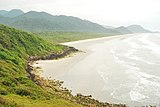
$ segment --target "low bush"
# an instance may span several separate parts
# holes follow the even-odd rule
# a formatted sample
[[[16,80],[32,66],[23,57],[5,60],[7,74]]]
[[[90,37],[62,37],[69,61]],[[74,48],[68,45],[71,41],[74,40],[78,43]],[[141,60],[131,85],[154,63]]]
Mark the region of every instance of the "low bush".
[[[28,90],[27,89],[19,88],[17,89],[16,90],[16,94],[23,96],[33,96],[34,94]]]
[[[9,80],[4,80],[2,83],[3,85],[11,87],[15,87],[16,85],[16,84]]]
[[[7,95],[8,93],[9,92],[5,89],[1,87],[0,88],[0,95]]]

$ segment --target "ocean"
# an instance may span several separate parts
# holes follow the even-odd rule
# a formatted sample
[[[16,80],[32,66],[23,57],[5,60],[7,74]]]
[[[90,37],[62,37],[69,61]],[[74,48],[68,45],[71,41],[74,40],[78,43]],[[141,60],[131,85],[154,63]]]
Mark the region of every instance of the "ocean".
[[[83,52],[79,54],[87,55],[80,60],[75,63],[76,59],[72,58],[71,61],[69,58],[66,62],[63,60],[64,64],[60,64],[62,68],[66,67],[62,70],[66,72],[57,75],[53,77],[64,81],[64,87],[71,89],[73,94],[80,93],[87,95],[91,95],[95,98],[101,101],[112,103],[124,103],[130,106],[150,105],[154,105],[159,106],[160,102],[160,34],[156,33],[149,33],[147,34],[133,34],[118,36],[111,39],[105,39],[94,41],[89,42],[77,43],[71,45],[83,51]],[[45,71],[49,71],[48,69]]]

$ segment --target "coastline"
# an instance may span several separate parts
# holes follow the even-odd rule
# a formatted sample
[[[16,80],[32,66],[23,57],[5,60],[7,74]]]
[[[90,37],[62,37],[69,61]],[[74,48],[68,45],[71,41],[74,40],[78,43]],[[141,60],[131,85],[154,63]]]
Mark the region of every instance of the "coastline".
[[[42,67],[42,68],[44,72],[41,73],[40,76],[46,78],[51,77],[51,79],[55,79],[55,77],[60,76],[58,75],[64,74],[72,67],[78,63],[82,60],[89,56],[89,55],[93,53],[94,52],[87,47],[90,46],[95,43],[97,44],[115,39],[122,39],[126,37],[122,35],[118,35],[120,36],[113,36],[97,38],[84,40],[75,41],[71,42],[61,43],[62,45],[66,45],[72,47],[74,47],[80,51],[76,53],[71,55],[71,57],[68,57],[62,58],[58,60],[39,60],[35,62],[38,63],[38,66]],[[85,44],[83,45],[80,44]],[[51,76],[48,76],[49,75]]]
[[[49,77],[46,78],[41,76],[42,70],[40,66],[39,67],[39,62],[36,61],[42,60],[53,61],[53,60],[56,61],[60,60],[64,58],[72,58],[74,53],[79,54],[75,52],[83,53],[80,51],[72,47],[69,47],[69,50],[66,51],[60,54],[54,55],[56,54],[51,54],[47,56],[39,57],[30,57],[28,61],[27,69],[28,77],[29,78],[35,83],[43,88],[47,89],[48,91],[49,92],[60,97],[61,97],[74,103],[80,104],[84,106],[88,106],[92,107],[96,106],[101,107],[126,107],[126,105],[124,104],[113,104],[105,102],[101,102],[93,98],[92,99],[92,95],[83,95],[80,93],[78,93],[75,95],[72,94],[72,90],[70,90],[62,86],[62,84],[65,82],[56,79],[52,79]]]
[[[92,50],[92,45],[100,45],[105,42],[109,43],[108,46],[109,47],[113,40],[114,41],[118,41],[122,39],[126,38],[126,35],[118,35],[120,36],[115,36],[99,38],[86,40],[77,41],[65,43],[63,43],[63,45],[67,45],[73,47],[74,47],[80,51],[74,55],[71,56],[73,57],[68,57],[62,58],[58,60],[40,60],[36,61],[38,67],[42,68],[42,72],[39,73],[40,77],[47,79],[49,78],[53,80],[53,79],[60,80],[64,81],[63,87],[67,87],[67,88],[72,90],[72,94],[75,95],[78,93],[81,93],[85,95],[91,94],[95,98],[103,102],[108,102],[108,100],[102,100],[98,98],[95,94],[94,90],[99,87],[100,88],[103,82],[103,81],[100,76],[97,79],[96,75],[100,75],[94,72],[92,74],[91,72],[95,70],[91,69],[85,69],[86,66],[91,67],[92,65],[96,66],[96,62],[95,57],[99,58],[98,57],[94,55],[94,50],[100,50],[96,48],[98,47],[93,47],[93,49]],[[110,62],[107,62],[112,66],[116,67],[118,70],[117,65],[110,61],[113,61],[112,57],[110,54],[106,54],[108,55],[105,55]],[[85,88],[87,84],[92,84],[91,87],[93,84],[92,90],[91,90],[88,88],[85,89]],[[68,87],[71,85],[66,83],[69,81],[72,81],[74,85],[72,85],[72,87]],[[68,77],[67,81],[64,79],[69,72],[72,76],[70,76]],[[83,82],[78,85],[78,83],[74,83],[77,82],[80,80]],[[92,80],[89,80],[88,76],[94,77],[93,78]],[[97,87],[94,86],[94,84],[91,83],[95,81],[95,86],[97,83]],[[70,80],[75,77],[76,77],[74,81]],[[76,67],[80,65],[82,66],[79,68]],[[78,90],[74,90],[76,89],[73,87],[77,87]],[[109,103],[115,103],[110,101],[109,101]],[[58,78],[61,76],[63,76],[62,78]],[[91,75],[89,74],[90,72],[91,74]],[[102,54],[103,55],[104,51]],[[84,61],[86,62],[81,62]],[[72,70],[71,72],[69,71]],[[92,91],[91,93],[89,92]],[[102,92],[97,92],[100,93]],[[120,102],[115,102],[118,103]],[[80,79],[79,77],[80,75]]]
[[[129,73],[128,68],[123,61],[122,57],[119,58],[118,55],[124,55],[124,56],[129,53],[130,55],[130,49],[132,53],[132,48],[134,48],[137,43],[144,45],[140,42],[139,41],[140,38],[144,38],[145,36],[149,34],[133,34],[129,35],[124,35],[115,37],[105,38],[96,39],[92,40],[85,40],[66,43],[62,43],[69,46],[73,46],[81,51],[75,55],[61,59],[57,60],[53,60],[39,61],[37,62],[40,66],[44,72],[41,72],[40,75],[45,78],[51,77],[49,78],[54,79],[65,81],[63,85],[63,87],[67,87],[67,88],[72,90],[72,94],[76,96],[76,93],[82,93],[83,95],[87,95],[92,94],[93,98],[97,99],[102,102],[107,102],[113,104],[117,103],[115,104],[122,103],[131,106],[155,105],[154,103],[150,103],[150,102],[147,103],[138,101],[133,99],[134,98],[139,98],[141,94],[137,92],[136,94],[135,86],[139,80],[139,75],[136,74],[138,73],[131,70]],[[132,69],[131,65],[129,67]],[[122,52],[124,51],[125,53]],[[134,63],[137,61],[133,62]]]

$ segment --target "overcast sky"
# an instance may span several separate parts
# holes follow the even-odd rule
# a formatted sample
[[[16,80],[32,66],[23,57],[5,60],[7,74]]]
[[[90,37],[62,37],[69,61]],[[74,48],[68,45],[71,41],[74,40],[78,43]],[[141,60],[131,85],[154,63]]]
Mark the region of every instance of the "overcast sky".
[[[26,12],[32,10],[40,11],[44,11],[50,13],[54,15],[64,15],[75,16],[80,18],[85,19],[104,25],[108,25],[117,27],[118,26],[125,26],[133,24],[139,24],[150,30],[159,30],[160,32],[160,0],[0,0],[0,10],[6,10],[17,9],[21,9]]]

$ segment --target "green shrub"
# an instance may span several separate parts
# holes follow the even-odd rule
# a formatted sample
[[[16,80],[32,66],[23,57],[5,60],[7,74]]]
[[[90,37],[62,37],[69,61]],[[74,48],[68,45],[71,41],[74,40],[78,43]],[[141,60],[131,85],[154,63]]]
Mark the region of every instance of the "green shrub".
[[[0,88],[0,95],[7,95],[9,93],[5,90],[1,90]]]
[[[0,99],[0,107],[20,107],[17,103],[13,101],[9,101],[5,99],[4,100],[1,96]]]
[[[0,86],[0,95],[7,95],[8,93],[8,91],[4,88]]]
[[[23,96],[33,96],[34,94],[28,90],[27,89],[19,88],[17,89],[16,90],[16,94]]]
[[[0,77],[5,77],[9,75],[7,73],[0,70]]]
[[[15,79],[21,84],[26,84],[28,82],[28,78],[24,77],[19,77]]]
[[[15,87],[17,85],[11,81],[8,81],[6,80],[2,82],[3,85],[11,87]]]

